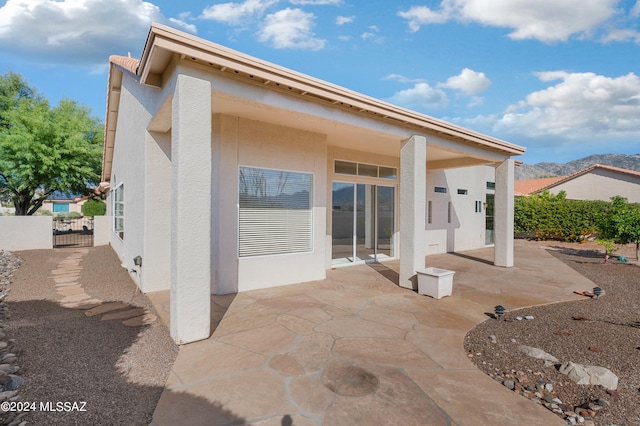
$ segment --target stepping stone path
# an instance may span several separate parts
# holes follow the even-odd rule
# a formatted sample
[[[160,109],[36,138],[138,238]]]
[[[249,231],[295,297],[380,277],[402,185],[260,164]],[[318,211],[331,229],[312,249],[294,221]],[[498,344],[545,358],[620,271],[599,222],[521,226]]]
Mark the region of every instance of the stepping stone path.
[[[104,302],[88,295],[78,281],[80,273],[83,268],[80,264],[84,256],[88,253],[88,249],[78,249],[61,261],[50,277],[54,279],[56,291],[63,298],[57,303],[66,308],[84,310],[87,317],[102,315],[101,320],[121,320],[124,326],[134,327],[152,324],[158,318],[146,309],[133,306],[123,302]]]

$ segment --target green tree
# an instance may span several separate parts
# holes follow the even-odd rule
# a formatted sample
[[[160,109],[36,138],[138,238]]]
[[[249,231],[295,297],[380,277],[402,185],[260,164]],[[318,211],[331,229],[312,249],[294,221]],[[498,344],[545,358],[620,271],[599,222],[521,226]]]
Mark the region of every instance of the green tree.
[[[104,201],[100,200],[93,199],[89,199],[82,205],[82,212],[84,216],[91,217],[98,216],[102,216],[106,214],[106,205]]]
[[[48,102],[18,74],[10,73],[0,76],[0,198],[10,198],[13,202],[17,215],[32,215],[53,192],[89,194],[89,186],[99,183],[103,135],[103,127],[99,119],[90,116],[90,110],[69,99],[62,100],[52,109]]]
[[[640,248],[640,205],[634,204],[629,204],[626,198],[619,196],[611,197],[611,206],[609,211],[602,215],[599,222],[599,227],[601,238],[613,240],[619,244],[623,244],[636,243],[636,258],[637,260]]]

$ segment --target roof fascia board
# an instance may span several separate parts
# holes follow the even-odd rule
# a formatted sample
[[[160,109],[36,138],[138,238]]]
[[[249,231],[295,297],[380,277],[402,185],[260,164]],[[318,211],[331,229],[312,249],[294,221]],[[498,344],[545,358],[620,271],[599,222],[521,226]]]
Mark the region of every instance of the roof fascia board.
[[[282,86],[294,88],[302,93],[311,93],[335,104],[341,104],[361,112],[371,112],[385,118],[389,118],[413,127],[450,136],[502,151],[506,151],[513,155],[520,155],[525,152],[525,148],[435,119],[341,87],[240,53],[216,44],[158,24],[153,24],[148,37],[138,71],[144,84],[150,84],[149,77],[152,58],[156,48],[164,49],[186,57],[199,59],[201,61],[242,72]]]

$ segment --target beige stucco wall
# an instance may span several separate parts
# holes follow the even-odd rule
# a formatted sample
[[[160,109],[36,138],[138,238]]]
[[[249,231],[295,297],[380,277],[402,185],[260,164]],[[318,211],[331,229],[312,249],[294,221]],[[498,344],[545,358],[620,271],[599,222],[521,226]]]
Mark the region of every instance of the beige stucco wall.
[[[596,169],[553,187],[549,192],[556,194],[563,190],[567,193],[567,199],[582,200],[600,200],[609,201],[611,197],[618,195],[625,197],[630,203],[640,203],[640,176],[635,176],[610,170],[596,168]]]
[[[169,227],[170,205],[169,201],[171,172],[170,167],[170,133],[151,133],[146,129],[171,92],[174,80],[168,82],[166,87],[161,90],[142,86],[125,72],[121,88],[119,110],[109,194],[107,200],[107,213],[109,217],[110,243],[121,260],[123,266],[143,292],[148,292],[168,289],[170,282],[170,263],[169,254],[170,248]],[[124,228],[124,240],[113,232],[113,192],[121,183],[125,184],[124,196],[125,212]],[[143,257],[143,267],[136,267],[133,263],[133,258],[139,255]]]
[[[14,251],[40,249],[50,249],[53,247],[52,226],[52,216],[2,216],[0,219],[0,249]]]
[[[212,210],[212,233],[215,239],[212,252],[212,291],[219,294],[263,288],[300,282],[317,280],[325,277],[325,242],[324,237],[326,226],[326,166],[327,147],[324,135],[246,119],[234,116],[216,115],[213,122],[213,158],[217,163],[214,167],[213,203],[217,206]],[[238,171],[240,166],[245,166],[313,173],[313,251],[308,253],[247,257],[238,258]]]
[[[427,222],[425,235],[426,241],[426,255],[433,254],[467,250],[485,247],[485,212],[484,207],[487,191],[486,182],[495,182],[495,169],[491,166],[475,166],[445,170],[427,171],[427,202],[432,201],[432,223]],[[481,212],[475,212],[475,201],[479,201],[484,205]],[[435,186],[448,188],[446,193],[437,193],[433,190]],[[448,202],[452,202],[451,223],[448,223]],[[467,195],[458,195],[458,189],[464,189],[468,191]]]

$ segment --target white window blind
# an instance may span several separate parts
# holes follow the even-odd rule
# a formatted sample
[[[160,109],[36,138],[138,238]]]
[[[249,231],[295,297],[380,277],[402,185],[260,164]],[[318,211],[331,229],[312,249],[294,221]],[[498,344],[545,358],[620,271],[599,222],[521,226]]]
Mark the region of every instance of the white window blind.
[[[313,251],[312,203],[313,175],[307,173],[244,167],[240,167],[239,174],[239,257],[306,252]]]
[[[121,184],[115,188],[114,193],[113,215],[114,217],[114,231],[122,240],[124,237],[124,184]]]

